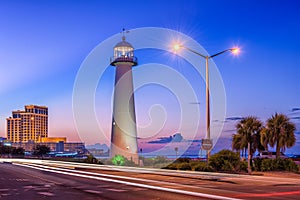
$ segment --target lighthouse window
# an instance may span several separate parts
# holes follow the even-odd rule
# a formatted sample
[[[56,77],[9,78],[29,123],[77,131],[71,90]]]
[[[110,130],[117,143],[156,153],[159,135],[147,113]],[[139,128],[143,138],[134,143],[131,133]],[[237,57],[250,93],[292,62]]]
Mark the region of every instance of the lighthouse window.
[[[115,49],[114,56],[117,57],[133,57],[133,48],[129,47],[118,47],[116,48]]]

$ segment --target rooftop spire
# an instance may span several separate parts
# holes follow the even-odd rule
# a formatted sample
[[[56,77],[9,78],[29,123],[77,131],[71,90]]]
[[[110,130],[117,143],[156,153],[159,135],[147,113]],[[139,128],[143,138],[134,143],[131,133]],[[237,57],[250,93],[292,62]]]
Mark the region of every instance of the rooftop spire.
[[[121,34],[122,32],[122,41],[125,41],[126,37],[125,38],[125,33],[129,33],[129,31],[127,30],[124,29],[126,28],[123,28]]]

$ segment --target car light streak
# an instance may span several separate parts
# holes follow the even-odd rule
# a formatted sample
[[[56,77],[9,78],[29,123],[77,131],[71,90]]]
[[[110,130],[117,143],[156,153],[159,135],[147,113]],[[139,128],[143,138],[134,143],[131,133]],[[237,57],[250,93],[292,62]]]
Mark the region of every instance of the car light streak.
[[[168,192],[181,194],[194,196],[208,198],[212,199],[229,200],[238,200],[240,199],[228,197],[216,195],[207,194],[203,193],[195,192],[188,191],[175,189],[162,187],[149,185],[138,183],[134,183],[120,180],[116,180],[102,177],[97,177],[89,175],[70,173],[72,172],[59,171],[51,169],[40,168],[35,166],[26,165],[24,164],[14,163],[14,165],[31,168],[33,169],[50,172],[80,177],[104,181],[111,182],[128,185],[138,187],[146,188],[156,190],[164,191]]]
[[[34,166],[40,168],[50,169],[55,170],[61,171],[74,172],[72,173],[76,172],[77,173],[91,175],[101,177],[107,177],[121,179],[137,181],[138,181],[163,184],[174,185],[178,186],[178,184],[177,183],[165,182],[153,180],[147,179],[138,178],[122,176],[106,174],[102,174],[98,173],[90,172],[76,170],[72,170],[63,168],[52,167],[50,166],[46,166],[34,164],[27,164],[25,165]],[[196,188],[200,188],[199,187],[187,185],[183,185],[186,187]]]
[[[282,192],[266,193],[256,194],[258,193],[248,193],[237,195],[235,196],[240,197],[267,197],[278,196],[282,196],[293,195],[300,194],[300,193],[299,189],[298,191],[294,191]]]
[[[241,178],[245,181],[249,180],[250,181],[269,183],[272,184],[276,180],[277,182],[289,184],[291,181],[294,183],[300,184],[300,180],[295,178],[291,179],[291,178],[288,179],[280,177],[267,177],[265,176],[261,177],[259,176],[235,174],[228,174],[213,172],[207,172],[179,171],[181,172],[161,169],[152,169],[148,168],[146,169],[134,167],[104,166],[105,165],[89,164],[79,163],[60,161],[43,160],[29,159],[0,159],[0,162],[9,162],[30,163],[34,163],[43,165],[47,165],[64,166],[66,168],[71,166],[75,168],[93,169],[113,171],[140,173],[150,174],[165,175],[188,178],[190,177],[195,178],[195,177],[206,180],[214,179],[227,180],[231,180],[237,178]]]

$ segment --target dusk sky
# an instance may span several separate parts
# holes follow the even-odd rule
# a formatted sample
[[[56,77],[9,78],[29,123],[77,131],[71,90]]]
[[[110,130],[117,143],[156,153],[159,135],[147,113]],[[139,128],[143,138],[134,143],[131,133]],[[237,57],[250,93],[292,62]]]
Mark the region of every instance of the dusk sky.
[[[73,117],[72,102],[75,81],[84,60],[100,43],[112,37],[121,39],[122,27],[128,30],[149,27],[165,28],[180,32],[195,39],[210,55],[235,46],[242,48],[239,56],[233,56],[229,53],[218,56],[213,60],[221,75],[226,95],[226,120],[212,119],[214,127],[221,123],[223,127],[218,148],[231,148],[230,138],[235,131],[235,125],[242,116],[254,115],[264,122],[276,112],[286,114],[296,125],[297,144],[292,149],[288,149],[287,153],[300,153],[300,25],[300,2],[296,0],[281,1],[277,0],[250,0],[204,1],[200,0],[144,1],[72,1],[62,0],[28,1],[0,0],[0,136],[6,137],[6,118],[10,116],[12,110],[24,109],[24,105],[33,104],[49,106],[49,136],[66,136],[70,142],[82,140],[88,144],[109,142],[111,115],[111,103],[114,80],[114,67],[107,67],[104,75],[100,78],[95,97],[96,114],[100,124],[104,124],[102,134],[106,139],[100,136],[90,137],[87,141],[84,133],[78,133]],[[140,64],[155,63],[166,65],[177,72],[188,81],[196,95],[198,101],[190,103],[190,110],[200,110],[199,126],[195,136],[189,132],[188,123],[182,128],[177,127],[182,117],[178,106],[181,102],[176,93],[179,87],[174,85],[175,89],[162,87],[156,84],[148,84],[136,90],[136,107],[139,137],[145,139],[141,146],[161,145],[165,141],[160,139],[180,132],[185,140],[199,140],[205,136],[205,82],[187,62],[178,55],[160,50],[146,49],[135,52]],[[158,103],[163,108],[166,118],[160,120],[161,110],[154,110]],[[135,40],[128,32],[128,41],[134,45]],[[200,56],[198,61],[204,69],[206,63]],[[107,50],[113,57],[113,45]],[[187,120],[193,123],[192,114]],[[140,73],[134,70],[133,76]],[[149,74],[141,74],[146,78]],[[109,56],[106,61],[109,65]],[[165,124],[160,124],[165,119]],[[162,126],[161,130],[156,129]]]

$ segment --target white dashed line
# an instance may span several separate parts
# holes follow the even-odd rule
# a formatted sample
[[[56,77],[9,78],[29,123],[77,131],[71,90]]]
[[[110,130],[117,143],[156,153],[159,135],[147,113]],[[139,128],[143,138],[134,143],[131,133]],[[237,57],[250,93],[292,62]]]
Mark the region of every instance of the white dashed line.
[[[39,192],[37,193],[45,196],[56,196],[52,193],[48,192]]]

